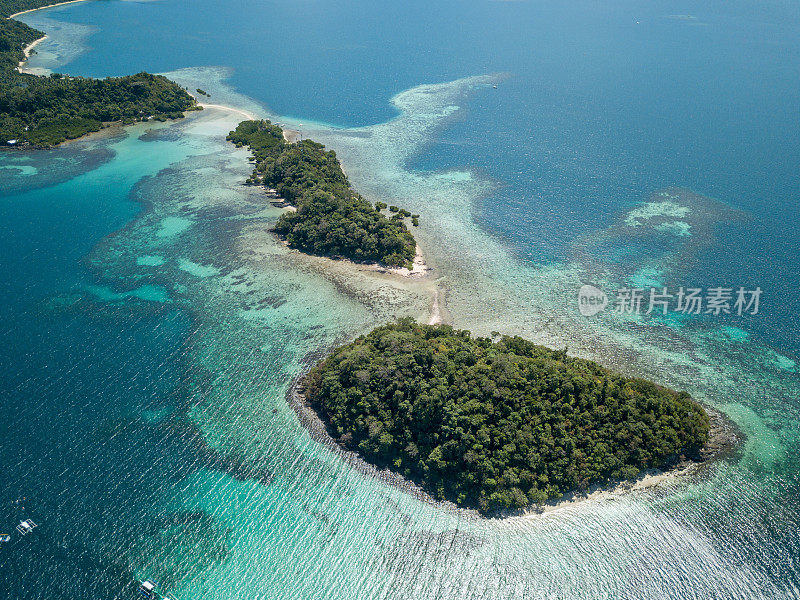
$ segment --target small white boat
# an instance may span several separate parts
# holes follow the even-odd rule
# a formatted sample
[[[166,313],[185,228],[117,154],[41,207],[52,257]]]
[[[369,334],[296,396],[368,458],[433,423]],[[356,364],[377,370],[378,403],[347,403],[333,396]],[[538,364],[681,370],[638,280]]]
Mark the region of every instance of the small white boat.
[[[34,522],[29,519],[20,522],[16,528],[19,533],[24,536],[29,534],[33,532],[33,531],[38,525]]]
[[[11,539],[11,535],[9,534],[0,534],[0,543],[6,543],[10,541]]]
[[[139,588],[140,594],[146,598],[156,598],[156,583],[150,580],[146,580],[142,582]]]

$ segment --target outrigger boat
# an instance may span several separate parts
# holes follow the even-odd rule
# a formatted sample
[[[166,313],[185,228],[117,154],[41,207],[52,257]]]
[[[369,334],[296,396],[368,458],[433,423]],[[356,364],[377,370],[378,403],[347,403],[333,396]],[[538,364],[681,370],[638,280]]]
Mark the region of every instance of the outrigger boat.
[[[33,531],[38,525],[30,519],[21,521],[17,526],[16,529],[20,534],[24,536],[29,534],[33,532]]]
[[[144,597],[150,599],[156,598],[156,583],[150,580],[146,580],[142,582],[139,588],[140,594]]]
[[[157,582],[150,580],[146,580],[140,583],[139,590],[140,594],[145,598],[149,600],[179,600],[171,593],[164,594],[157,592]]]

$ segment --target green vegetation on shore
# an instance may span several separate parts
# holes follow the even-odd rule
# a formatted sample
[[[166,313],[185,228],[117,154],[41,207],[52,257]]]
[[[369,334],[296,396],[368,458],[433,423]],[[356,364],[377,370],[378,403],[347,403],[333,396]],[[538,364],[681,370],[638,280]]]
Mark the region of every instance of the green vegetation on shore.
[[[676,392],[641,379],[622,376],[589,361],[567,356],[566,351],[553,351],[517,337],[477,338],[448,326],[423,326],[408,319],[379,328],[338,349],[311,370],[304,380],[306,396],[340,444],[361,454],[367,461],[402,474],[436,497],[489,514],[545,502],[572,490],[585,490],[593,484],[630,479],[645,469],[666,467],[683,454],[692,455],[708,441],[710,424],[705,411],[684,392]]]
[[[315,255],[346,258],[358,262],[375,262],[390,266],[410,266],[416,254],[416,242],[403,221],[404,216],[412,216],[407,211],[397,212],[389,219],[382,213],[380,206],[374,207],[352,189],[334,152],[326,150],[322,144],[309,140],[289,143],[284,138],[282,129],[266,120],[241,122],[226,138],[238,146],[249,146],[255,160],[255,169],[246,183],[274,188],[281,197],[297,208],[296,212],[288,212],[281,216],[274,230],[286,239],[290,247]],[[414,224],[418,224],[418,215],[414,215]]]
[[[0,0],[0,145],[6,145],[14,139],[17,145],[30,144],[43,147],[56,145],[68,139],[74,139],[99,130],[108,122],[130,123],[151,118],[157,120],[182,117],[185,110],[195,109],[195,101],[185,90],[165,77],[143,73],[122,77],[99,79],[63,76],[55,73],[49,77],[38,77],[17,72],[16,67],[24,57],[23,48],[45,34],[7,17],[13,13],[53,4],[48,0]]]

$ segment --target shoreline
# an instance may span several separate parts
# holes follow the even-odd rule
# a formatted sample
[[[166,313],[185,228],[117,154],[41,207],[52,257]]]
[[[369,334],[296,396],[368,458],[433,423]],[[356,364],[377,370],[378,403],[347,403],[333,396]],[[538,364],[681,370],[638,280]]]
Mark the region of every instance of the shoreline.
[[[341,459],[351,468],[362,475],[375,478],[385,484],[408,494],[418,500],[472,519],[479,519],[483,517],[476,510],[460,507],[450,502],[435,499],[416,483],[388,469],[380,469],[362,458],[358,453],[340,446],[331,435],[326,424],[304,396],[302,382],[310,367],[327,354],[328,350],[322,350],[308,355],[304,368],[292,381],[286,395],[286,401],[297,417],[300,424],[309,434],[313,440],[322,445]]]
[[[502,520],[496,519],[492,526],[497,525],[505,525],[513,523],[516,527],[522,524],[529,524],[534,533],[538,534],[538,525],[547,524],[549,525],[560,520],[567,522],[563,527],[568,533],[570,528],[578,529],[578,527],[569,522],[575,514],[579,520],[585,520],[597,512],[604,512],[601,507],[612,507],[623,514],[619,518],[621,522],[624,519],[632,524],[631,529],[634,533],[638,534],[640,529],[647,531],[644,527],[634,528],[638,523],[634,519],[635,515],[628,515],[624,513],[629,512],[634,512],[635,509],[640,508],[638,504],[643,502],[641,498],[659,497],[664,494],[675,495],[680,495],[680,491],[676,492],[676,489],[681,490],[685,487],[692,486],[685,477],[695,477],[697,471],[701,467],[695,466],[690,466],[690,468],[685,470],[674,470],[659,474],[645,474],[641,480],[634,482],[629,488],[613,488],[610,490],[602,490],[590,493],[584,497],[577,497],[567,500],[563,500],[552,505],[544,507],[541,512],[533,511],[529,514],[520,516],[512,515]],[[345,461],[347,466],[342,466],[342,471],[352,469],[360,473],[381,478],[381,483],[376,483],[372,484],[370,479],[366,480],[370,486],[379,487],[387,491],[383,492],[391,498],[403,497],[404,501],[399,504],[404,506],[411,503],[411,498],[407,498],[402,492],[411,493],[413,499],[418,493],[411,483],[403,480],[397,481],[389,474],[383,474],[373,471],[366,467],[362,468],[356,465],[358,458],[351,460],[348,456],[336,452],[330,462],[338,462],[340,459]],[[453,507],[443,507],[444,512],[439,513],[439,506],[441,505],[431,498],[430,500],[424,499],[422,501],[434,503],[435,506],[424,512],[438,513],[445,517],[449,514],[455,514],[462,515],[461,511],[453,513]],[[519,546],[522,547],[522,541],[529,548],[533,547],[532,553],[536,551],[536,545],[539,541],[540,537],[532,534],[533,542],[527,538],[523,538]],[[434,304],[432,310],[431,319],[434,319],[434,313],[439,311],[439,292],[437,290],[434,296]],[[592,538],[596,535],[593,531],[590,535],[586,535],[585,538],[579,538],[576,534],[576,539],[582,542],[587,546],[591,546]],[[724,471],[724,464],[717,464],[717,466],[707,465],[704,468],[710,471]],[[496,541],[488,535],[489,540],[488,544],[491,548],[502,546],[503,540]],[[551,526],[547,528],[546,533],[550,535],[551,541],[555,536],[549,532],[555,529],[555,534],[561,535],[561,531]],[[473,523],[480,523],[482,522],[477,515],[468,515],[469,521]],[[235,512],[245,512],[249,508],[248,504],[242,503],[241,507],[236,507]],[[439,516],[436,514],[429,520],[435,525],[439,524]],[[383,487],[383,485],[389,485],[396,487],[400,490],[394,492]],[[331,519],[336,526],[339,522],[333,513],[325,513],[325,515],[332,514]],[[629,493],[633,491],[638,492],[632,496],[629,495],[625,497],[618,496],[619,493]],[[345,485],[340,486],[337,480],[334,490],[338,492]],[[602,540],[604,536],[602,528],[598,527],[599,537]],[[303,501],[307,496],[305,493],[305,488],[301,488],[304,494],[298,496]],[[518,562],[524,565],[526,557],[520,556]],[[355,472],[351,477],[357,481],[361,478]],[[410,562],[413,561],[413,555],[411,551],[406,550],[410,557]],[[358,491],[362,487],[367,487],[362,483],[358,483]],[[542,516],[552,512],[557,514],[546,517]],[[416,529],[416,520],[412,522],[409,516],[409,522],[413,524]],[[331,546],[335,548],[338,541],[334,540]],[[496,528],[493,532],[489,526],[489,533],[498,533]],[[604,504],[586,504],[590,502],[600,502]],[[545,538],[542,543],[543,545],[547,543],[547,537],[541,536]],[[400,551],[402,551],[409,546],[400,546]],[[537,518],[546,518],[550,520],[544,520],[536,521]],[[460,524],[456,521],[456,533]],[[435,546],[431,553],[439,550]],[[440,563],[448,564],[447,562],[440,559]],[[405,531],[401,530],[401,534],[405,536]],[[453,542],[455,544],[456,537],[454,535]],[[449,558],[449,555],[445,554],[445,559]],[[527,521],[520,520],[521,518],[528,519]],[[508,552],[513,552],[513,544],[510,551]],[[384,521],[392,522],[388,518]],[[412,534],[408,535],[413,535],[416,531],[412,530]],[[302,332],[306,327],[302,329],[297,328]],[[380,515],[376,509],[375,514]],[[306,466],[301,463],[301,468]],[[611,502],[617,502],[617,504],[611,504]],[[413,514],[416,519],[416,512]],[[197,360],[194,356],[192,360]],[[237,488],[233,488],[235,493]],[[564,513],[562,509],[567,509]],[[461,548],[456,545],[456,549]],[[600,526],[607,524],[601,523]],[[412,529],[409,525],[408,530]],[[280,400],[280,396],[276,399]],[[346,508],[350,508],[346,504]],[[370,509],[372,505],[368,505]],[[423,564],[421,560],[419,564]],[[525,533],[527,536],[527,529]]]
[[[367,267],[379,273],[386,273],[408,278],[420,278],[425,276],[433,271],[432,267],[428,265],[421,248],[419,244],[416,245],[415,257],[412,263],[412,268],[386,266],[375,262]]]
[[[49,38],[46,32],[43,35],[22,48],[23,56],[15,69],[18,73],[31,75],[37,77],[46,77],[48,69],[42,69],[44,73],[37,73],[35,69],[25,67],[36,46]],[[182,112],[186,113],[195,111],[206,106],[238,113],[249,119],[256,119],[253,115],[245,111],[228,106],[211,104],[204,105],[192,94],[186,91],[196,104]],[[102,122],[102,128],[97,131],[90,131],[79,137],[68,139],[51,147],[59,147],[67,143],[88,138],[88,137],[99,133],[111,127],[125,127],[129,124],[124,124],[120,121]],[[21,15],[37,11],[80,2],[84,2],[89,0],[67,0],[67,1],[55,3],[14,13],[5,18],[11,20]],[[18,146],[17,149],[32,147],[36,149],[48,148],[52,146],[41,147],[34,145],[30,146]],[[186,118],[186,114],[181,118]]]
[[[198,106],[223,110],[239,114],[247,120],[251,120],[255,121],[264,119],[246,111],[232,106],[226,105],[201,102],[195,95],[190,93],[196,100]],[[284,140],[290,143],[296,143],[301,137],[301,133],[296,130],[281,127],[283,134]]]
[[[89,0],[69,0],[52,4],[36,8],[29,9],[22,11],[18,12],[8,16],[7,19],[12,19],[24,14],[55,7],[65,5],[88,1]]]
[[[217,104],[207,103],[200,102],[193,94],[189,94],[196,100],[198,106],[205,108],[217,109],[221,110],[235,113],[239,114],[243,116],[248,120],[259,120],[253,115],[243,110],[235,108],[230,106]]]
[[[194,94],[190,92],[189,93],[196,101],[198,106],[218,109],[236,113],[242,116],[247,120],[251,120],[255,121],[265,119],[265,117],[259,117],[251,113],[233,106],[203,102]],[[302,138],[301,132],[297,130],[281,127],[284,140],[289,143],[295,143]]]
[[[594,485],[584,492],[568,492],[560,498],[549,501],[542,505],[527,508],[508,517],[533,518],[588,502],[608,500],[618,495],[655,488],[665,483],[681,480],[690,477],[699,477],[716,462],[734,455],[742,446],[745,436],[732,420],[720,411],[701,404],[704,411],[708,414],[711,424],[708,441],[697,453],[694,457],[679,457],[671,466],[661,469],[649,469],[639,473],[635,479]]]
[[[443,277],[431,278],[436,269],[424,259],[421,249],[418,244],[414,269],[387,267],[379,264],[358,263],[348,259],[308,254],[297,249],[290,248],[287,241],[269,230],[269,235],[275,236],[279,243],[290,252],[304,259],[308,266],[312,266],[325,278],[336,283],[343,293],[367,306],[371,304],[357,291],[360,285],[356,280],[359,276],[378,282],[383,281],[404,288],[407,292],[413,289],[417,292],[428,296],[428,308],[422,313],[414,313],[416,319],[432,325],[451,323],[451,317],[446,305],[445,290],[441,284]],[[388,315],[390,321],[406,314],[402,311]],[[297,210],[292,206],[275,207],[284,210]]]
[[[477,517],[482,517],[477,511],[434,499],[415,483],[392,471],[379,469],[366,461],[357,453],[343,448],[328,434],[326,426],[314,409],[307,404],[297,388],[305,373],[305,369],[291,385],[287,392],[287,401],[294,410],[303,426],[318,441],[341,456],[354,468],[360,472],[378,477],[382,481],[433,504]],[[687,460],[665,470],[642,473],[636,480],[597,486],[582,494],[571,493],[561,498],[536,507],[532,507],[521,513],[497,516],[503,519],[518,517],[531,518],[583,502],[606,499],[619,493],[655,487],[663,482],[693,474],[698,468],[726,455],[731,448],[735,448],[742,437],[733,435],[734,443],[721,443],[719,449],[712,451],[700,461]],[[368,270],[402,278],[422,277],[433,270],[425,261],[419,245],[412,269],[384,267],[380,265],[363,265],[341,260],[360,270]],[[440,289],[437,285],[434,290],[430,312],[429,324],[441,323],[444,299]],[[197,106],[239,114],[248,120],[258,120],[251,113],[231,106],[197,102]],[[31,12],[87,0],[69,0],[16,13],[8,19]],[[45,35],[23,48],[26,60],[20,61],[19,71],[35,46],[47,39]],[[300,132],[283,128],[284,138],[288,141],[295,141]],[[716,416],[727,421],[726,417],[704,406],[710,417]],[[710,435],[709,443],[720,441]],[[317,431],[315,420],[322,429],[321,434]],[[101,132],[90,132],[81,139]]]
[[[46,34],[35,40],[24,47],[23,48],[23,52],[24,58],[19,63],[16,69],[19,73],[24,73],[34,75],[36,75],[33,70],[24,66],[30,57],[34,48],[48,38]]]
[[[364,459],[358,452],[340,445],[332,435],[325,420],[305,398],[303,380],[311,366],[330,352],[329,348],[310,353],[303,362],[303,369],[293,380],[286,392],[285,397],[301,425],[317,443],[322,444],[357,472],[375,478],[385,484],[409,494],[416,499],[467,518],[505,521],[509,519],[531,519],[580,504],[597,501],[607,501],[623,494],[647,490],[701,476],[717,461],[734,454],[739,448],[744,437],[734,423],[721,412],[703,405],[712,423],[707,443],[692,456],[679,455],[670,459],[664,467],[639,472],[634,479],[593,484],[585,491],[572,491],[540,505],[533,505],[519,510],[499,512],[485,517],[476,509],[458,506],[450,501],[436,499],[415,482],[389,469],[382,469]],[[432,284],[431,302],[428,316],[423,320],[432,326],[447,321],[443,319],[444,303],[444,289],[439,283],[443,278],[432,279],[429,275],[434,270],[426,262],[418,243],[412,269],[389,267],[378,264],[361,264],[349,260],[310,255],[298,250],[293,251],[318,264],[320,274],[329,278],[337,271],[361,271],[367,274],[381,274],[395,280],[428,281]],[[357,299],[353,294],[347,291],[345,285],[342,290]]]
[[[302,139],[302,133],[298,130],[290,129],[283,127],[280,128],[283,130],[283,136],[285,141],[289,143],[295,143],[301,139]]]
[[[389,469],[382,469],[365,460],[359,453],[341,446],[331,434],[327,423],[305,397],[303,379],[312,366],[327,355],[328,351],[319,351],[308,356],[303,369],[293,380],[286,394],[286,401],[295,413],[300,423],[314,440],[323,445],[346,462],[352,468],[362,474],[373,477],[422,501],[469,518],[506,522],[512,519],[528,519],[539,518],[554,512],[591,502],[607,501],[619,496],[639,491],[651,490],[667,483],[682,481],[699,477],[717,462],[734,455],[740,450],[745,436],[731,419],[718,410],[702,405],[711,420],[711,428],[707,443],[692,457],[681,456],[674,459],[672,464],[661,469],[649,469],[638,474],[635,479],[594,484],[585,492],[573,491],[539,505],[532,505],[520,510],[499,512],[486,517],[475,509],[458,506],[448,500],[437,500],[415,482]]]
[[[74,143],[84,141],[105,135],[110,135],[113,131],[118,130],[125,131],[127,127],[132,127],[138,125],[149,125],[153,126],[163,122],[149,120],[126,123],[116,121],[102,122],[102,127],[95,131],[90,131],[79,137],[67,139],[53,146],[41,146],[33,144],[26,145],[6,146],[0,146],[0,151],[20,151],[43,150],[51,150],[57,148],[62,148]],[[196,109],[187,109],[185,116],[175,119],[170,119],[171,122],[175,122],[189,118],[193,113],[202,112]]]
[[[39,146],[35,145],[25,146],[3,147],[3,150],[14,149],[21,150],[30,148],[37,149],[46,149],[64,146],[69,143],[85,139],[105,131],[110,128],[118,127],[123,128],[137,123],[124,123],[120,121],[102,122],[102,128],[96,131],[90,131],[79,137],[67,139],[53,146]],[[47,73],[37,73],[35,69],[24,67],[35,47],[48,38],[48,34],[46,34],[23,47],[23,58],[15,69],[18,73],[31,75],[35,77],[46,77]],[[217,109],[225,111],[238,113],[249,119],[256,119],[253,115],[243,110],[228,106],[222,105],[200,103],[196,97],[187,91],[188,95],[195,101],[194,105],[182,112],[187,113],[196,112],[207,107],[211,109]],[[70,1],[21,12],[15,14],[21,14],[64,4],[87,1],[88,0],[70,0]],[[184,114],[181,119],[187,118],[188,114]]]

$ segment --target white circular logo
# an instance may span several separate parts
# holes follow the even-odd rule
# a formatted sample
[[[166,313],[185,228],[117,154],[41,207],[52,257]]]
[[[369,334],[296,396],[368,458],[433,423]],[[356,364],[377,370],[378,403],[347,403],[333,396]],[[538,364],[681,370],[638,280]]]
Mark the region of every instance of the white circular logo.
[[[584,316],[592,316],[606,309],[608,302],[608,298],[605,292],[594,286],[590,285],[583,285],[580,289],[578,295],[578,304],[579,312]]]

